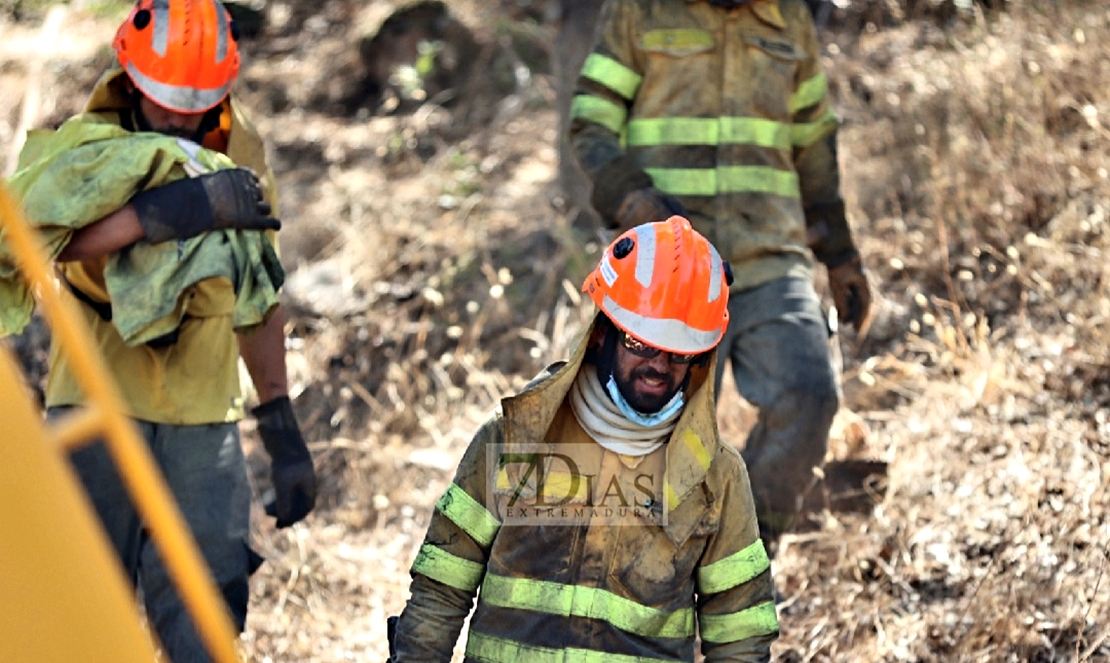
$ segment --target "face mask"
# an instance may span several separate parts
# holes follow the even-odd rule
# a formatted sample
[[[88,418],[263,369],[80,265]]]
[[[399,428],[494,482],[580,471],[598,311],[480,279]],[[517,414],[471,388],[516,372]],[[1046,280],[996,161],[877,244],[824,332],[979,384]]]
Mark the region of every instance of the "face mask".
[[[654,427],[668,420],[684,407],[684,389],[679,389],[668,403],[657,412],[649,415],[636,410],[625,400],[611,373],[605,386],[607,392],[617,407],[626,418],[639,425],[646,428]]]

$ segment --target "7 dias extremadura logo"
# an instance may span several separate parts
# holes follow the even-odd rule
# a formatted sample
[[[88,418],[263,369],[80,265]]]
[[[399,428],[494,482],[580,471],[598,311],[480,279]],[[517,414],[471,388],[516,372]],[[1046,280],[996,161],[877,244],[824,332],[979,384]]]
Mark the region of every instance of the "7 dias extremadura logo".
[[[664,465],[652,466],[635,459],[606,454],[599,445],[563,445],[556,450],[548,444],[516,445],[510,450],[503,449],[487,456],[487,486],[503,526],[524,525],[602,525],[623,526],[666,525],[666,512],[662,497]]]

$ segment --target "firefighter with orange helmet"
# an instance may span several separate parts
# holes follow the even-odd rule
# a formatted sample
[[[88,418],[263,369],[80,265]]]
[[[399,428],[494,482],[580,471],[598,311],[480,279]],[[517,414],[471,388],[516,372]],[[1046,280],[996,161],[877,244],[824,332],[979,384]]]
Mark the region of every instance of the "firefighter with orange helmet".
[[[629,229],[610,245],[583,286],[598,312],[568,360],[551,366],[516,395],[502,400],[500,411],[482,426],[467,449],[452,482],[437,503],[424,542],[412,566],[411,596],[401,616],[390,621],[392,663],[448,661],[476,596],[466,644],[466,660],[512,663],[523,660],[694,660],[697,635],[706,661],[767,661],[778,631],[769,560],[759,534],[746,467],[736,451],[719,440],[715,421],[712,376],[717,346],[727,326],[730,270],[714,247],[681,216]]]
[[[98,81],[83,112],[53,131],[30,136],[13,181],[32,222],[59,239],[53,246],[59,273],[94,335],[133,418],[145,438],[240,629],[245,625],[249,577],[261,560],[248,546],[251,492],[237,424],[245,413],[237,365],[241,356],[261,404],[253,409],[261,439],[271,458],[274,500],[268,509],[283,528],[303,519],[315,506],[316,480],[312,459],[296,421],[288,393],[282,312],[275,296],[283,277],[276,255],[276,191],[261,139],[230,92],[240,69],[237,27],[219,0],[139,0],[119,29],[113,43],[118,63]],[[75,450],[71,459],[132,581],[142,590],[147,616],[170,661],[211,660],[101,443]],[[46,389],[47,416],[55,419],[85,402],[71,363],[53,347]],[[166,280],[166,289],[145,290],[152,302],[114,296],[117,274],[127,275],[141,256],[153,256],[150,273]],[[143,343],[122,335],[120,318],[139,309],[167,311],[174,328]],[[245,297],[268,303],[249,329],[239,316]],[[242,272],[269,277],[266,294],[235,284]],[[251,256],[269,256],[264,269]],[[210,243],[204,239],[212,233],[224,234]]]

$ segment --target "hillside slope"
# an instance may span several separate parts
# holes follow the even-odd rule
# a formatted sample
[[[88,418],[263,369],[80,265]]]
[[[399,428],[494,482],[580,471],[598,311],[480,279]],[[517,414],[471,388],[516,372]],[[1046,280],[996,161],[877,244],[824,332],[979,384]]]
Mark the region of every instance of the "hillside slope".
[[[841,150],[846,200],[880,303],[878,318],[866,339],[842,334],[844,406],[834,430],[829,459],[878,459],[890,466],[870,514],[820,512],[786,540],[775,567],[783,634],[775,653],[783,661],[1110,661],[1110,138],[1110,49],[1098,36],[1110,30],[1110,15],[1083,2],[1005,4],[1005,10],[932,12],[909,2],[841,2],[822,33],[836,107],[844,121]],[[241,88],[271,146],[282,191],[283,259],[289,269],[290,365],[298,411],[324,481],[319,510],[304,524],[278,533],[259,509],[254,542],[269,561],[258,574],[243,651],[253,661],[385,660],[385,618],[404,607],[410,565],[431,511],[475,427],[503,396],[562,353],[582,321],[576,289],[599,248],[596,238],[571,227],[555,186],[557,118],[549,68],[553,39],[532,3],[450,3],[460,29],[472,37],[476,76],[457,66],[442,90],[399,100],[394,113],[383,112],[361,50],[390,13],[390,2],[267,2],[266,25],[249,41]],[[110,55],[104,49],[119,18],[71,8],[50,23],[44,14],[7,15],[0,23],[0,85],[23,93],[0,99],[0,154],[12,155],[21,128],[53,124],[75,110]],[[740,445],[751,414],[728,388],[721,406],[721,431]],[[244,423],[259,492],[266,491],[265,459]]]

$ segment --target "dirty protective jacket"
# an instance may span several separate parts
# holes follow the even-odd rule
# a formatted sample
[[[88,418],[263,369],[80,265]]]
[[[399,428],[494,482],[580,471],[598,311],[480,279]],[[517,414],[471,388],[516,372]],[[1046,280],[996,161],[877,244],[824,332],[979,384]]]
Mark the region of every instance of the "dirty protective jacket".
[[[593,441],[577,422],[566,396],[579,370],[597,370],[583,361],[584,341],[568,363],[552,367],[518,395],[502,400],[502,410],[483,425],[465,452],[454,479],[436,505],[424,542],[412,566],[411,597],[396,628],[394,663],[448,661],[477,592],[477,606],[471,618],[466,647],[466,661],[552,663],[567,661],[693,661],[696,630],[707,661],[767,661],[778,630],[768,557],[759,538],[747,472],[737,452],[718,440],[707,367],[693,367],[692,395],[667,444],[642,458],[619,456]]]
[[[627,192],[650,185],[680,201],[692,223],[731,262],[735,277],[733,290],[745,289],[789,274],[809,276],[813,267],[806,225],[813,226],[813,252],[824,263],[841,261],[854,250],[841,199],[835,143],[838,120],[827,102],[827,78],[822,70],[812,17],[803,0],[757,0],[732,10],[711,5],[707,0],[612,0],[603,7],[597,40],[581,71],[571,112],[570,138],[577,158],[594,185],[592,202],[604,219],[615,225],[615,214]]]
[[[174,343],[157,347],[145,344],[128,345],[114,324],[85,303],[74,303],[89,327],[113,377],[119,387],[130,416],[155,423],[193,425],[235,421],[243,417],[235,323],[236,287],[229,278],[209,278],[193,285],[181,299],[177,312],[184,320]],[[259,174],[267,200],[276,211],[274,180],[266,160],[263,142],[236,100],[225,100],[220,127],[207,135],[204,146],[224,153],[237,165],[250,168]],[[85,112],[124,122],[124,114],[131,113],[122,71],[113,68],[99,80],[86,105]],[[85,397],[70,362],[54,345],[51,352],[51,369],[47,377],[46,400],[47,407],[81,404]],[[59,271],[70,284],[95,302],[110,302],[104,276],[109,257],[99,259],[59,264]]]

